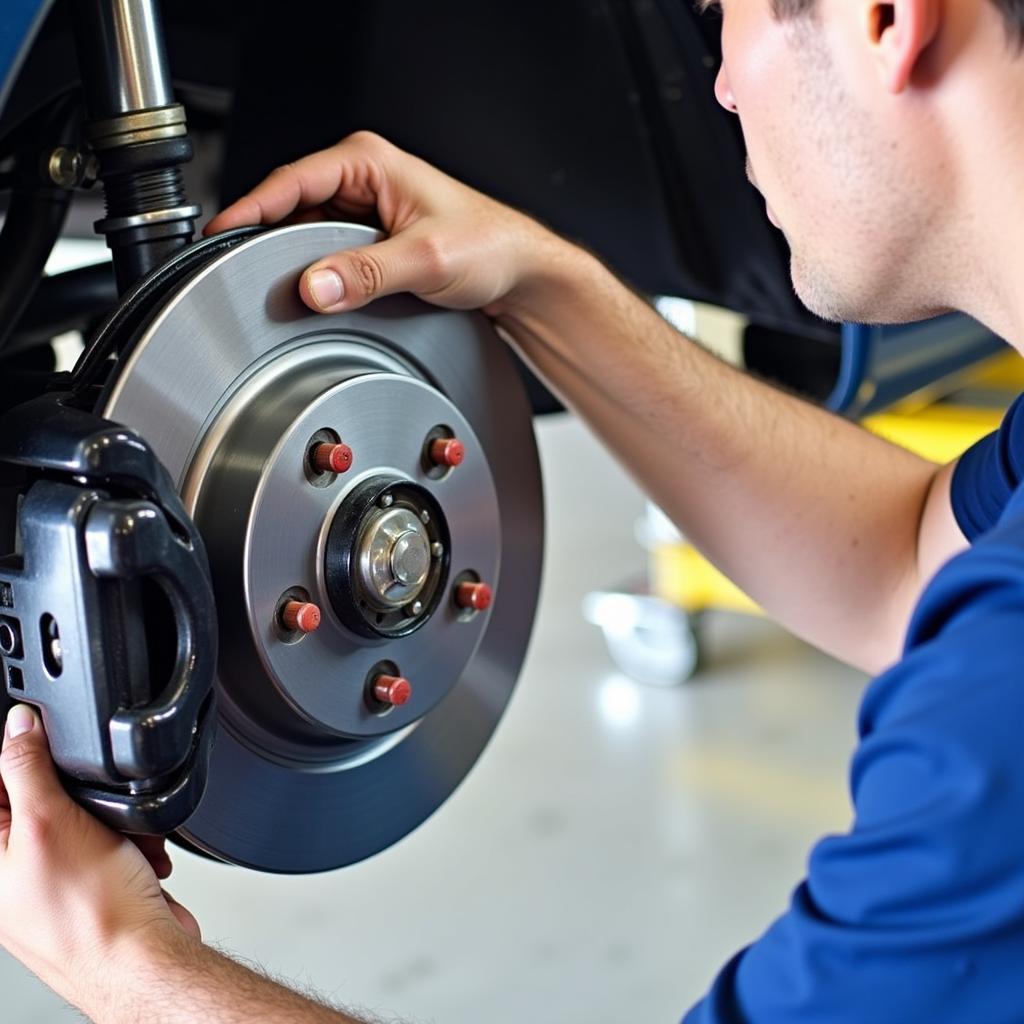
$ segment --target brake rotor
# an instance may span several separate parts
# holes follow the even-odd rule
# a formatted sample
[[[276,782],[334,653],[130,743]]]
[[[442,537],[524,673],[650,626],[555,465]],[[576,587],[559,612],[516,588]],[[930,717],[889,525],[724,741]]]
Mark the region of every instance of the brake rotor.
[[[299,274],[323,254],[375,241],[377,233],[359,226],[316,223],[257,235],[214,259],[168,296],[161,295],[143,327],[117,347],[125,354],[99,405],[100,413],[145,435],[171,473],[206,542],[213,572],[221,634],[218,679],[220,725],[205,796],[177,839],[219,859],[273,872],[314,872],[356,862],[393,844],[427,818],[457,786],[479,756],[509,699],[526,650],[537,601],[542,557],[542,496],[531,410],[510,357],[484,316],[438,310],[408,296],[390,297],[354,313],[314,315],[296,297]]]

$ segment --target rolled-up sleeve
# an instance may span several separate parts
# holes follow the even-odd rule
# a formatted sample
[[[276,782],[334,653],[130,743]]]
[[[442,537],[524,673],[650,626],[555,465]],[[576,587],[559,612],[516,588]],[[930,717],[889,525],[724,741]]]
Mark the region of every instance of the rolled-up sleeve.
[[[1024,396],[1021,396],[1010,408],[999,430],[982,439],[963,455],[955,468],[951,488],[951,502],[955,518],[966,538],[973,541],[995,526],[1012,497],[1024,479]]]

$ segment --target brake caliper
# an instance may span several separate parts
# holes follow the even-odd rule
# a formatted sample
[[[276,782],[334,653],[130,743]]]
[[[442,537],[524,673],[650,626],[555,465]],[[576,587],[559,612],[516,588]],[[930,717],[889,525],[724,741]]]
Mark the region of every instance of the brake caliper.
[[[215,605],[204,547],[163,466],[139,434],[46,395],[0,416],[0,462],[16,476],[11,501],[17,501],[14,553],[0,558],[0,655],[7,697],[39,707],[55,761],[72,796],[114,829],[135,834],[165,834],[181,826],[196,808],[204,790],[215,719],[213,695],[217,645]]]

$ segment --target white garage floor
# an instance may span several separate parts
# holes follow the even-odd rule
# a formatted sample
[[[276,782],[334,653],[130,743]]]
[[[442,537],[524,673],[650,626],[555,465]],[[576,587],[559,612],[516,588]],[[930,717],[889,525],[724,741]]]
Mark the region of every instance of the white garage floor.
[[[761,621],[718,613],[709,621],[709,663],[699,681],[671,691],[640,687],[615,674],[598,633],[579,613],[583,593],[636,576],[643,562],[632,531],[644,503],[635,488],[571,418],[560,417],[540,426],[550,513],[546,583],[534,643],[517,694],[494,741],[464,786],[434,818],[401,844],[367,863],[328,876],[297,878],[261,876],[178,853],[171,891],[198,915],[208,939],[349,1006],[363,1006],[382,1018],[446,1024],[617,1024],[676,1020],[703,992],[718,965],[768,924],[799,879],[808,845],[817,835],[846,823],[845,775],[863,679]],[[11,1024],[80,1020],[14,962],[0,955],[0,1019]]]

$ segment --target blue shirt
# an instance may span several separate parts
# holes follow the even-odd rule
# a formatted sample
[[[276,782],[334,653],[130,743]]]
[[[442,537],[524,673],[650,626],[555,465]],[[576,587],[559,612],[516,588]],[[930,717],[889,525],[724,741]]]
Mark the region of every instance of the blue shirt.
[[[902,661],[871,684],[863,700],[850,782],[855,814],[850,832],[821,840],[810,854],[806,880],[795,890],[788,911],[723,969],[706,998],[686,1016],[684,1024],[999,1024],[1024,1021],[1024,475],[1024,397],[1013,406],[1000,429],[963,457],[953,479],[953,509],[972,547],[948,563],[927,587],[912,618]]]

